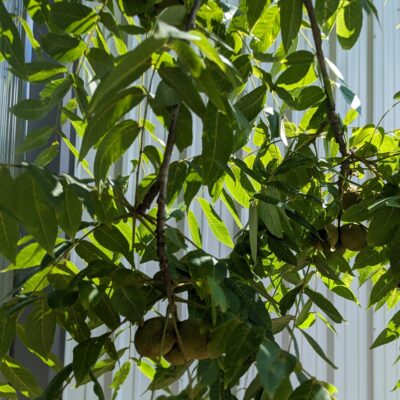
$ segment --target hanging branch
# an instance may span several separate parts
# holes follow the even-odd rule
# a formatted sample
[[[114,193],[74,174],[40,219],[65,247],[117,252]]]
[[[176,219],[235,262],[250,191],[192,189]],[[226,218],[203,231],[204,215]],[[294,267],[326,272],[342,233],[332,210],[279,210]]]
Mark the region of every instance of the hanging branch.
[[[180,107],[180,103],[171,110],[171,121],[168,133],[168,137],[163,162],[160,169],[159,175],[145,195],[143,201],[134,207],[135,212],[143,215],[153,202],[161,191],[163,184],[161,184],[161,176],[166,174],[162,169],[167,169],[166,180],[168,179],[168,173],[172,152],[176,138],[176,130]],[[195,0],[192,8],[188,16],[185,26],[185,32],[193,28],[194,29],[196,16],[201,4],[201,0]]]
[[[340,152],[344,160],[341,164],[341,177],[339,180],[339,190],[342,195],[343,188],[343,181],[344,183],[350,173],[349,162],[349,156],[343,130],[342,124],[336,111],[336,107],[333,95],[322,46],[322,35],[316,17],[312,0],[303,0],[308,14],[316,49],[316,53],[320,70],[324,88],[327,99],[327,115],[329,123],[332,129],[335,140],[338,143]]]
[[[168,135],[163,161],[160,168],[157,180],[155,184],[159,192],[157,203],[158,207],[157,216],[156,232],[157,240],[157,252],[159,259],[160,270],[163,274],[171,314],[175,315],[174,298],[173,296],[174,286],[169,266],[164,233],[166,224],[166,202],[169,170],[172,154],[176,139],[177,124],[181,105],[179,102],[173,109],[171,113],[171,121],[169,126]],[[201,0],[195,0],[185,25],[185,31],[191,30],[194,26],[197,12],[200,6]],[[149,201],[156,191],[156,189],[151,188],[152,193],[145,201]]]

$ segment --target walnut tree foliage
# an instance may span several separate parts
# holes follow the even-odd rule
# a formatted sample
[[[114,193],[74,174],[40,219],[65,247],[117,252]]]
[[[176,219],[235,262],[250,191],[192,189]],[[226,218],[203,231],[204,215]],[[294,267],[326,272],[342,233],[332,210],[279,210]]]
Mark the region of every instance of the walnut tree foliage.
[[[332,303],[315,288],[324,285],[335,295],[357,303],[352,283],[372,281],[369,307],[392,307],[399,302],[400,216],[399,131],[386,132],[380,125],[355,126],[358,110],[351,109],[352,94],[324,53],[326,40],[337,41],[343,52],[355,46],[367,14],[379,18],[371,0],[241,0],[236,7],[220,0],[106,0],[100,1],[24,0],[24,16],[13,15],[7,2],[0,2],[0,54],[12,73],[35,89],[36,96],[23,99],[10,109],[21,120],[36,121],[18,150],[22,153],[38,154],[33,162],[0,166],[0,252],[9,262],[2,273],[15,274],[18,283],[11,293],[3,294],[0,315],[1,397],[15,399],[18,393],[30,399],[59,399],[66,385],[92,385],[99,400],[106,398],[97,378],[106,372],[114,370],[113,397],[135,367],[152,379],[149,388],[157,399],[236,399],[290,400],[334,399],[334,386],[318,379],[318,371],[305,371],[296,343],[301,335],[328,364],[335,366],[307,329],[319,319],[330,329],[346,320]],[[152,320],[160,333],[159,354],[141,357],[116,341],[121,332],[142,329],[157,309],[165,319]],[[38,386],[33,375],[8,352],[17,335],[25,347],[56,373],[46,389]],[[63,366],[51,351],[57,325],[74,340],[73,363]],[[68,149],[87,175],[85,179],[50,169],[61,145]],[[216,240],[230,249],[222,259],[203,250],[202,233],[195,215],[201,212]],[[184,342],[185,323],[178,319],[178,307],[185,311],[205,342],[200,355]],[[400,337],[400,316],[398,312],[370,346],[377,347]],[[132,147],[137,151],[127,176],[117,176],[111,168]],[[214,204],[221,201],[237,225],[236,234],[230,232]],[[339,115],[335,106],[337,82],[349,101],[347,114]],[[290,338],[289,348],[280,348],[275,337],[285,330]],[[170,385],[186,376],[187,388],[172,395]],[[255,379],[233,390],[250,369],[255,372]],[[167,343],[184,362],[172,362],[172,355],[163,350]],[[150,262],[160,267],[153,277],[146,272]],[[194,138],[201,137],[202,146],[192,149]],[[56,115],[56,122],[47,126],[47,115]],[[26,44],[32,49],[32,59],[26,60]],[[70,140],[70,128],[76,133],[77,141]],[[189,238],[182,226],[189,226]]]

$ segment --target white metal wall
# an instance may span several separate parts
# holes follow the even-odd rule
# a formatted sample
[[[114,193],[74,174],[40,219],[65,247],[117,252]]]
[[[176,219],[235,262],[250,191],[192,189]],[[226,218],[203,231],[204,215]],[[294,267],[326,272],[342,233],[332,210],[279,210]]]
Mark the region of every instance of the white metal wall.
[[[400,367],[392,365],[400,351],[396,342],[370,352],[369,347],[376,336],[386,325],[394,311],[388,312],[384,309],[377,312],[366,309],[370,289],[367,284],[360,288],[353,287],[362,305],[359,306],[325,292],[327,296],[331,297],[346,319],[346,323],[336,327],[337,334],[328,331],[324,325],[317,323],[308,331],[327,352],[329,356],[339,368],[334,370],[318,357],[304,340],[298,338],[303,363],[306,369],[321,379],[334,383],[338,388],[338,399],[353,400],[400,400],[400,393],[391,391],[400,375]],[[365,23],[360,42],[348,53],[331,44],[328,51],[329,57],[339,67],[349,87],[360,97],[362,104],[362,114],[356,124],[364,124],[378,121],[383,113],[393,104],[393,94],[400,89],[400,76],[398,69],[400,58],[400,30],[395,30],[400,21],[400,1],[392,0],[386,4],[382,1],[376,2],[380,18],[380,26],[372,17]],[[149,381],[135,367],[117,399],[150,399],[149,394],[145,392]],[[216,242],[198,208],[194,208],[195,213],[200,218],[205,250],[218,256],[222,255],[228,250]],[[91,388],[77,389],[70,387],[64,396],[64,400],[81,399],[94,399]],[[201,152],[201,126],[196,123],[194,129],[194,146],[186,156],[190,157]],[[400,118],[400,109],[392,111],[383,122],[383,126],[389,130],[399,126]],[[137,157],[137,141],[117,168],[126,174],[130,168],[130,159]],[[231,217],[221,204],[216,205],[231,230],[236,229]],[[123,348],[129,341],[129,332],[120,335],[118,345]],[[348,107],[338,93],[338,108],[343,116]],[[66,363],[72,359],[72,342],[66,342]],[[103,381],[105,389],[109,384],[112,377],[107,375]],[[148,272],[156,267],[147,265],[143,268]],[[84,174],[79,165],[76,170],[78,175]],[[281,344],[288,343],[283,336]],[[246,223],[245,212],[242,223]],[[151,90],[155,91],[156,85]]]

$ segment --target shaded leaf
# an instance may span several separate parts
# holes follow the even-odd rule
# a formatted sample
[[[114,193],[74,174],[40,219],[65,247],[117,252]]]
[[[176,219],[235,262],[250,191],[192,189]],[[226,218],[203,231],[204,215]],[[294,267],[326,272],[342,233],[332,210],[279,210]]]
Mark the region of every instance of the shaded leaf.
[[[57,234],[57,225],[54,210],[48,203],[46,199],[41,192],[38,181],[29,173],[24,173],[19,175],[16,181],[18,192],[18,215],[20,219],[24,224],[29,232],[49,254],[52,254],[54,247]]]
[[[150,66],[151,63],[150,58],[153,53],[159,51],[167,40],[165,39],[157,39],[153,37],[149,37],[141,42],[135,49],[122,56],[117,64],[107,76],[99,85],[92,98],[89,109],[90,115],[94,112],[112,96],[113,97],[117,92],[130,84],[140,77]]]
[[[297,36],[300,29],[301,24],[302,20],[302,16],[303,0],[279,0],[280,14],[280,19],[282,40],[285,51],[288,51],[293,41]]]
[[[14,317],[1,316],[0,319],[0,359],[7,354],[15,338],[16,330],[16,321]]]
[[[97,361],[99,357],[106,340],[106,336],[100,336],[102,337],[92,338],[78,344],[73,350],[73,359],[72,366],[78,386],[83,380],[90,372],[91,369]]]
[[[82,143],[80,153],[80,160],[84,158],[91,147],[94,146],[103,138],[119,119],[136,106],[144,99],[144,90],[138,87],[134,87],[122,91],[105,103],[101,104],[96,111],[96,114],[89,120]],[[116,135],[125,133],[126,122],[119,126],[116,131]],[[118,138],[115,139],[118,143]],[[107,146],[107,143],[103,146]],[[109,141],[113,139],[110,138]]]
[[[323,311],[327,314],[329,318],[331,318],[334,322],[339,323],[343,322],[343,318],[342,316],[333,304],[325,297],[320,293],[314,291],[306,287],[305,292],[310,299]]]
[[[26,397],[31,398],[35,398],[41,395],[42,391],[32,374],[24,367],[14,359],[11,357],[5,356],[0,364],[0,371],[10,384],[22,394]]]
[[[282,382],[284,380],[288,378],[296,366],[297,360],[294,356],[278,347],[278,345],[270,340],[264,340],[261,345],[257,353],[256,362],[257,369],[259,373],[259,376],[265,390],[269,396],[273,398],[276,391]]]
[[[94,165],[94,174],[97,181],[98,182],[105,179],[112,164],[119,160],[132,144],[141,130],[135,121],[128,120],[116,125],[109,131],[97,150]]]
[[[204,117],[204,121],[202,143],[202,164],[203,180],[210,188],[222,175],[224,173],[226,164],[231,154],[233,147],[233,132],[226,117],[221,113],[211,104],[209,103]]]

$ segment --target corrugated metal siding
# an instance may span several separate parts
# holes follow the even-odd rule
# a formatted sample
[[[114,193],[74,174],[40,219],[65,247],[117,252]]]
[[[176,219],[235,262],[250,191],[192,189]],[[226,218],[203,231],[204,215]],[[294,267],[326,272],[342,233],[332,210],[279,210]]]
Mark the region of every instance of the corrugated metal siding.
[[[12,163],[16,161],[15,148],[24,135],[24,126],[15,116],[10,113],[9,108],[18,101],[21,96],[23,84],[9,72],[7,64],[3,62],[0,65],[0,88],[1,92],[0,101],[0,163]],[[4,274],[0,276],[0,298],[2,298],[12,289],[12,274]],[[22,11],[22,2],[17,0],[11,5],[9,5],[9,11],[17,15],[21,15]],[[0,265],[2,265],[4,260],[0,257]]]
[[[370,288],[367,284],[360,288],[354,285],[354,290],[359,298],[361,307],[335,296],[319,283],[319,288],[333,301],[345,317],[347,323],[336,327],[336,334],[332,333],[322,323],[317,322],[309,331],[339,368],[334,370],[318,357],[305,341],[298,337],[298,342],[303,364],[308,371],[320,378],[334,383],[338,388],[338,399],[355,400],[400,400],[400,393],[390,391],[400,376],[399,366],[392,366],[398,354],[398,346],[396,342],[373,351],[368,350],[372,340],[383,329],[393,313],[383,309],[376,312],[366,310]],[[357,121],[359,125],[378,121],[382,115],[393,103],[392,98],[395,91],[400,90],[400,75],[397,71],[400,59],[400,30],[394,30],[400,20],[399,1],[391,0],[385,6],[383,2],[377,2],[380,19],[380,25],[370,17],[365,23],[360,42],[349,52],[344,52],[333,44],[326,46],[329,57],[341,70],[349,87],[359,96],[362,102],[362,114]],[[149,381],[135,368],[119,395],[117,399],[150,399],[149,393],[145,393]],[[207,226],[207,222],[198,208],[194,209],[202,227],[204,248],[217,256],[225,254],[227,250],[223,245],[217,243]],[[77,389],[70,387],[64,396],[64,400],[95,398],[91,388]],[[137,157],[138,151],[136,143],[116,168],[117,173],[127,173],[130,169],[130,159]],[[185,156],[190,157],[201,152],[201,126],[195,122],[194,131],[194,145]],[[400,110],[393,110],[382,123],[386,129],[392,129],[399,125],[400,117]],[[216,206],[231,230],[235,230],[234,222],[229,214],[219,202]],[[126,346],[130,337],[128,330],[119,337],[117,343],[120,348]],[[343,116],[348,107],[343,100],[342,96],[338,93],[338,109]],[[66,342],[66,363],[72,359],[72,342]],[[105,388],[111,383],[112,376],[106,376],[102,381]],[[157,267],[154,265],[146,265],[142,267],[148,273]],[[279,339],[281,344],[287,346],[288,338],[284,335]],[[79,165],[76,169],[78,176],[85,176]],[[242,219],[246,222],[246,212],[242,212]],[[134,193],[130,192],[129,197],[133,199]],[[189,230],[185,227],[185,234]],[[152,91],[156,88],[154,84]]]

